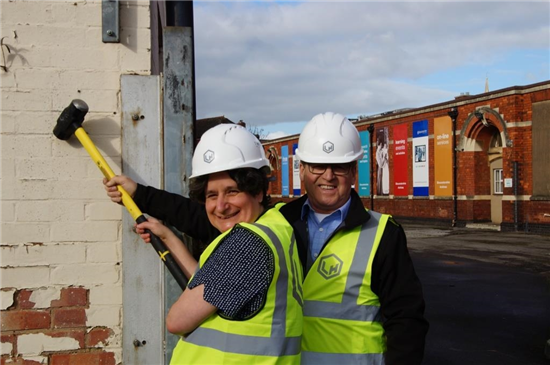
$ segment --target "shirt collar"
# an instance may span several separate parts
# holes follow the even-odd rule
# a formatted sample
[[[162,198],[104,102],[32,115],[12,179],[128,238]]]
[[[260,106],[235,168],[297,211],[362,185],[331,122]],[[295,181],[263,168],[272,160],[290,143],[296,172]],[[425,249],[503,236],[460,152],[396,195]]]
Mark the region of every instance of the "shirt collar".
[[[345,204],[338,209],[330,213],[330,214],[334,214],[334,212],[340,211],[341,216],[341,220],[345,220],[343,219],[347,216],[351,202],[351,197],[350,197]],[[301,216],[301,220],[305,220],[309,213],[314,211],[309,202],[309,198],[307,198],[307,199],[302,207]]]

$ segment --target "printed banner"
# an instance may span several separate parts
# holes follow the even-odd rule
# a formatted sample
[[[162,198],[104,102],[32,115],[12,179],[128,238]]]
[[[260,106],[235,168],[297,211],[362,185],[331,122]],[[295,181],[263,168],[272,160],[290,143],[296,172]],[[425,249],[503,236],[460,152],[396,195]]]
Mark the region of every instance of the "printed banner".
[[[393,127],[394,153],[393,165],[394,187],[393,195],[397,196],[408,196],[408,168],[407,145],[408,124],[403,124],[401,125],[397,125]]]
[[[296,142],[294,145],[293,143],[293,195],[296,196],[300,196],[301,194],[301,183],[299,171],[299,160],[295,153],[296,149],[297,149],[298,145]]]
[[[452,175],[453,171],[452,166],[452,122],[449,116],[437,118],[434,119],[434,160],[435,196],[452,196],[453,187],[452,180]]]
[[[364,154],[361,160],[359,160],[358,167],[358,182],[359,186],[358,193],[360,197],[370,197],[370,132],[366,131],[359,132],[362,146]]]
[[[389,187],[390,183],[389,174],[389,141],[388,128],[384,127],[376,130],[376,154],[377,170],[377,174],[376,185],[377,183],[376,194],[379,195],[389,195]]]
[[[413,123],[413,144],[412,148],[413,158],[413,196],[429,196],[429,150],[428,120],[421,120]]]
[[[288,146],[282,146],[281,149],[281,164],[282,192],[282,196],[284,197],[288,197],[289,195],[289,176],[288,153]]]

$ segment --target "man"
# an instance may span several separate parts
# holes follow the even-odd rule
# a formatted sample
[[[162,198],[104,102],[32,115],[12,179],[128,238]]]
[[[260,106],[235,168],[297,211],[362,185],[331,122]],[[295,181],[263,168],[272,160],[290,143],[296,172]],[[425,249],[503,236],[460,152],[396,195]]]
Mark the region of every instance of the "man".
[[[402,228],[390,216],[366,210],[357,194],[352,188],[356,178],[357,160],[364,156],[358,131],[350,121],[340,114],[324,113],[315,116],[305,127],[300,136],[296,154],[300,161],[300,176],[305,185],[306,195],[282,207],[281,212],[294,229],[306,278],[303,285],[304,295],[304,323],[302,343],[302,364],[421,364],[428,324],[424,317],[424,303],[422,289],[406,246],[406,237]]]

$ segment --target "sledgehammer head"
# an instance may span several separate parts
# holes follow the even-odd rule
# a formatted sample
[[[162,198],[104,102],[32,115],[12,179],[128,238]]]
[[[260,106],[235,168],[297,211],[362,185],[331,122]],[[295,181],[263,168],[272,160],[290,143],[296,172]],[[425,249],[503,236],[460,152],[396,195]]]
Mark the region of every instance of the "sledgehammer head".
[[[87,113],[89,109],[87,104],[83,100],[77,99],[73,99],[69,106],[65,108],[59,117],[57,121],[56,125],[53,130],[54,135],[58,138],[62,140],[66,140],[70,138],[78,128],[83,124],[84,118]]]

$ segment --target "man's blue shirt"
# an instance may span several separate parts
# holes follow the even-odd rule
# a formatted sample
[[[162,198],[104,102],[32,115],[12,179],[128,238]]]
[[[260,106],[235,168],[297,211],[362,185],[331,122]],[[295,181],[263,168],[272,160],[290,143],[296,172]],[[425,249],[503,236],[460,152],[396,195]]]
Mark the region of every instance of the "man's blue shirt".
[[[312,207],[309,205],[309,199],[307,199],[302,208],[301,217],[302,220],[306,219],[308,224],[308,233],[309,237],[308,250],[308,266],[310,266],[317,258],[326,241],[341,224],[348,213],[351,201],[351,197],[344,205],[337,210],[331,213],[319,222]]]

